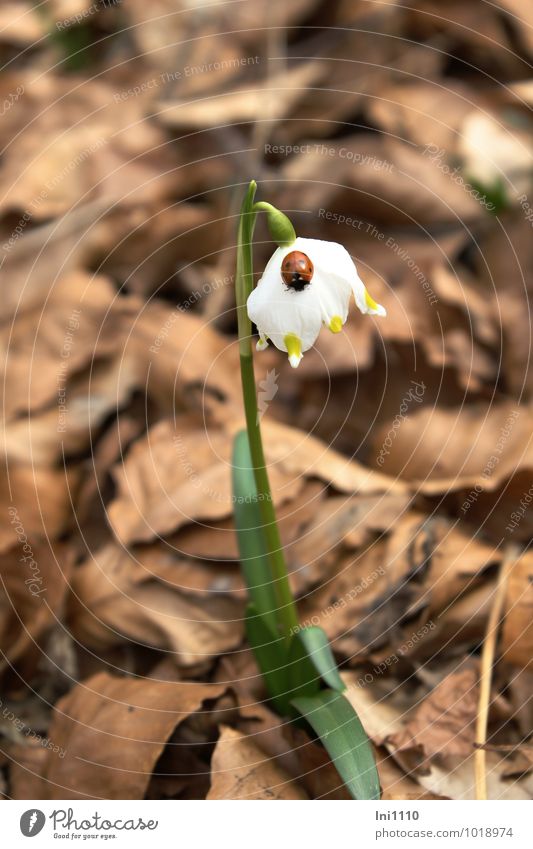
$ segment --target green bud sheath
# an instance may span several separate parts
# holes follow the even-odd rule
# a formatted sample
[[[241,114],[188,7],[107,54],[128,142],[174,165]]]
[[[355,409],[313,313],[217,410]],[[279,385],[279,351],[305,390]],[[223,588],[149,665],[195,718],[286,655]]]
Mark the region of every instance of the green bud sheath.
[[[253,207],[254,211],[265,211],[267,215],[267,223],[273,241],[277,243],[279,247],[289,247],[296,241],[296,234],[293,226],[289,218],[279,210],[267,202],[256,202]]]

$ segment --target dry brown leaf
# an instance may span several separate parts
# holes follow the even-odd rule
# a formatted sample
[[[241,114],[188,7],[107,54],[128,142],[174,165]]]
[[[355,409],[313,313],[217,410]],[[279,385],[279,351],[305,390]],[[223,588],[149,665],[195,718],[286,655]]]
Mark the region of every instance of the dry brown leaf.
[[[471,488],[478,484],[481,490],[493,491],[517,471],[530,469],[533,464],[531,438],[533,415],[531,409],[508,401],[489,405],[472,405],[454,409],[423,407],[411,411],[398,429],[387,456],[387,471],[418,482],[426,493]],[[376,436],[376,445],[382,445],[387,435],[385,427]]]
[[[397,590],[394,576],[388,574],[385,556],[386,544],[383,540],[371,544],[356,555],[352,552],[342,554],[338,557],[335,569],[324,574],[321,585],[304,599],[300,606],[301,623],[323,627],[335,652],[350,660],[363,658],[386,643],[390,629],[405,612],[405,601]],[[390,603],[396,590],[395,604]]]
[[[227,516],[231,511],[231,491],[228,438],[224,433],[210,433],[197,427],[188,417],[182,416],[173,424],[165,420],[156,425],[144,439],[133,446],[123,464],[113,471],[119,496],[109,506],[109,520],[120,542],[149,541],[157,535],[166,535],[198,519],[206,523]]]
[[[9,798],[83,797],[193,799],[215,794],[269,797],[275,787],[312,798],[347,798],[337,773],[321,744],[273,713],[243,631],[244,589],[232,516],[231,445],[243,423],[234,292],[235,228],[244,185],[254,176],[258,195],[289,213],[299,234],[345,244],[371,294],[388,309],[386,320],[362,316],[354,307],[340,336],[323,332],[297,371],[275,347],[255,359],[257,383],[275,369],[278,391],[261,423],[283,544],[301,621],[323,626],[339,662],[350,669],[348,691],[375,745],[385,799],[473,798],[472,695],[461,661],[476,657],[485,636],[505,537],[528,549],[533,536],[529,290],[533,279],[531,15],[517,0],[466,4],[461,0],[409,9],[396,2],[191,3],[187,0],[133,0],[95,14],[90,0],[48,0],[46,27],[28,2],[7,2],[0,11],[5,72],[0,85],[3,196],[0,202],[0,345],[4,353],[4,426],[0,449],[8,473],[2,493],[0,634],[7,659],[2,698],[33,730],[73,752],[68,762],[28,739],[3,717],[0,791]],[[533,777],[525,747],[532,730],[529,553],[523,553],[510,577],[493,673],[488,775],[490,798],[533,798]],[[51,594],[30,599],[9,509],[14,507]],[[494,217],[459,179],[489,181],[501,174],[508,202]],[[262,215],[254,235],[254,273],[258,275],[274,248]],[[233,688],[203,713],[199,697],[177,721],[187,690]],[[413,380],[424,386],[423,398],[393,427]],[[130,713],[118,701],[132,686],[143,709]],[[72,719],[46,710],[62,695]],[[72,682],[96,680],[100,696]],[[379,454],[393,428],[391,454]],[[223,769],[210,773],[212,752]],[[110,678],[108,667],[133,677]],[[130,726],[135,739],[119,739]]]
[[[7,392],[6,414],[10,417],[29,409],[35,410],[54,400],[58,406],[58,396],[64,388],[67,395],[69,380],[84,367],[93,364],[119,350],[117,335],[122,312],[114,302],[116,292],[108,279],[79,272],[75,272],[61,277],[48,293],[45,305],[16,315],[13,324],[2,327],[3,344],[7,353],[3,377]],[[98,396],[95,392],[94,405],[98,405]]]
[[[5,671],[8,665],[21,662],[26,665],[26,671],[31,675],[35,670],[35,666],[45,652],[45,639],[55,624],[63,619],[72,571],[72,553],[66,545],[60,543],[48,544],[43,541],[34,540],[26,531],[25,514],[19,515],[15,508],[11,508],[10,521],[11,545],[19,537],[19,544],[2,554],[0,560],[0,643],[2,654],[1,670]]]
[[[295,783],[287,773],[272,760],[265,756],[255,742],[253,737],[249,737],[234,729],[222,726],[221,734],[212,759],[212,778],[211,787],[207,799],[307,799],[305,791]]]
[[[478,670],[474,665],[464,664],[460,669],[446,676],[416,707],[413,716],[407,720],[401,733],[392,735],[389,739],[390,744],[399,751],[418,747],[428,759],[440,755],[467,757],[473,753],[475,738],[475,723],[479,698],[478,683]]]
[[[19,513],[25,533],[33,543],[43,539],[56,539],[62,535],[70,525],[72,518],[72,496],[79,482],[79,469],[73,463],[65,470],[36,465],[32,465],[28,462],[8,464],[4,457],[6,481],[0,493],[0,552],[10,549],[13,545],[14,537],[9,509],[14,507]]]
[[[108,201],[98,200],[77,207],[58,220],[38,227],[15,239],[13,247],[4,253],[4,261],[1,266],[2,278],[9,279],[9,286],[5,287],[0,305],[0,319],[4,321],[27,310],[42,307],[51,293],[67,294],[60,291],[61,285],[60,280],[79,267],[89,256],[94,237],[96,224],[107,211]],[[8,242],[13,230],[4,235]]]
[[[266,108],[269,121],[281,121],[304,95],[308,87],[316,83],[323,74],[324,69],[319,62],[309,62],[297,66],[293,69],[286,69],[253,86],[248,84],[233,91],[223,91],[207,98],[208,109],[205,96],[198,99],[166,104],[160,108],[160,120],[171,127],[186,128],[209,128],[228,122],[252,121],[264,117],[265,97],[268,105]]]
[[[217,698],[224,692],[224,686],[209,684],[155,681],[118,677],[103,672],[77,685],[57,706],[48,737],[67,753],[61,758],[49,750],[41,775],[39,798],[46,799],[142,799],[156,762],[175,728],[208,700]]]
[[[426,224],[440,222],[479,218],[483,211],[479,203],[441,171],[428,157],[395,139],[377,139],[372,136],[359,135],[343,139],[343,143],[309,144],[309,151],[289,160],[283,167],[283,176],[289,186],[299,183],[298,204],[300,210],[309,212],[324,219],[321,209],[331,213],[347,213],[354,219],[363,221],[364,225],[380,221],[389,225],[423,220]],[[286,188],[280,197],[280,208],[291,208],[292,190]],[[320,181],[313,179],[318,172],[322,176]]]
[[[101,649],[127,642],[153,647],[174,654],[177,665],[187,667],[208,662],[214,657],[239,645],[243,636],[243,609],[241,603],[221,592],[190,593],[187,589],[180,590],[175,585],[176,579],[157,581],[151,575],[149,562],[146,567],[113,546],[108,546],[76,570],[72,580],[72,596],[69,607],[69,622],[73,633],[80,642],[92,648]]]
[[[501,360],[501,373],[505,378],[508,393],[518,401],[529,401],[532,393],[532,372],[529,366],[531,329],[529,314],[533,260],[530,218],[527,205],[519,210],[508,210],[505,215],[503,228],[490,229],[480,237],[479,254],[476,258],[476,269],[480,282],[491,301],[491,305],[501,329],[502,341],[498,353]]]
[[[182,179],[181,169],[176,169],[171,152],[165,145],[165,136],[155,122],[145,120],[143,101],[133,96],[124,98],[100,79],[93,79],[90,85],[73,86],[67,77],[41,74],[35,79],[24,79],[26,86],[24,106],[17,114],[19,125],[15,144],[11,143],[4,152],[4,176],[8,190],[0,205],[0,211],[29,210],[32,219],[39,220],[67,213],[79,203],[105,198],[110,206],[116,202],[127,204],[169,196]],[[31,112],[33,121],[26,120]]]
[[[238,362],[237,346],[216,332],[199,317],[193,314],[181,302],[173,309],[158,303],[151,303],[143,306],[141,302],[131,304],[135,319],[125,317],[124,322],[128,324],[128,337],[124,346],[124,358],[132,360],[139,376],[139,382],[151,398],[168,414],[178,408],[206,411],[220,408],[223,401],[232,405],[240,401],[240,389],[235,379]]]
[[[422,605],[427,606],[426,615],[432,620],[465,593],[476,588],[478,584],[475,576],[481,576],[488,567],[496,565],[501,561],[501,552],[497,546],[489,545],[480,538],[464,531],[461,526],[438,515],[429,516],[412,511],[398,519],[391,531],[387,552],[388,570],[394,569],[395,574],[411,576],[410,588],[416,593],[405,614],[411,614]]]
[[[439,799],[446,798],[429,793],[412,778],[405,774],[396,762],[387,753],[385,749],[381,748],[376,754],[376,759],[379,766],[379,776],[382,789],[381,801],[409,800],[413,801]]]
[[[427,762],[425,770],[419,771],[419,760],[408,757],[408,752],[399,752],[391,740],[402,733],[402,719],[406,717],[409,705],[387,698],[383,689],[376,686],[358,686],[356,673],[344,673],[343,677],[347,684],[346,696],[353,705],[373,742],[386,748],[405,774],[428,792],[436,796],[453,799],[475,799],[475,789],[473,755],[467,758],[463,756],[440,756]],[[528,781],[510,782],[503,777],[507,765],[505,757],[492,752],[487,752],[487,774],[488,794],[490,799],[530,799],[532,786]],[[413,698],[412,688],[409,694],[402,690],[402,696]],[[380,765],[379,758],[377,764],[379,773]]]
[[[226,433],[197,427],[191,417],[181,416],[172,424],[166,420],[153,427],[145,439],[133,446],[123,464],[114,471],[119,496],[109,506],[109,519],[118,539],[125,544],[151,540],[156,534],[168,535],[182,526],[198,520],[208,524],[231,513],[231,440]],[[264,440],[274,498],[278,505],[296,497],[302,489],[306,478],[319,477],[341,491],[371,494],[382,491],[400,492],[403,487],[379,474],[368,471],[354,461],[349,461],[313,437],[269,420],[264,423]]]
[[[382,87],[379,98],[375,98],[368,103],[368,113],[383,131],[414,143],[424,149],[432,145],[439,149],[452,150],[456,142],[456,133],[462,119],[471,109],[471,104],[475,94],[471,87],[459,80],[448,79],[446,87],[441,87],[437,81],[425,78],[410,82],[393,80]],[[438,89],[439,103],[438,112],[434,107]]]

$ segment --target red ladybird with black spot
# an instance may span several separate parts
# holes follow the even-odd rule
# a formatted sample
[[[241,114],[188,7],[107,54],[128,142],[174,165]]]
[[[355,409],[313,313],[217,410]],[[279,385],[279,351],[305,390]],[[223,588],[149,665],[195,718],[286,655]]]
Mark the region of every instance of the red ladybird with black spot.
[[[300,251],[292,251],[284,257],[281,266],[281,275],[284,282],[287,287],[296,291],[303,291],[310,283],[312,279],[314,271],[314,267],[312,262],[306,254]]]

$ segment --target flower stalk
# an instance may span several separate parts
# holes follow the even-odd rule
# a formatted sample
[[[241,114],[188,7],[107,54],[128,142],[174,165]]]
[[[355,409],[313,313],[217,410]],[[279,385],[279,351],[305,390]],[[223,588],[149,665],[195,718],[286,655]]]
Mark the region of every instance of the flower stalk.
[[[256,185],[252,180],[246,192],[239,221],[236,275],[236,298],[242,387],[247,430],[237,434],[234,441],[233,466],[234,516],[243,573],[248,587],[249,601],[246,614],[246,632],[272,706],[282,716],[306,723],[319,736],[353,799],[378,799],[380,794],[379,778],[369,740],[354,709],[346,697],[346,686],[337,668],[334,656],[325,632],[317,626],[299,626],[273,503],[261,436],[252,351],[252,320],[250,316],[250,301],[255,291],[253,284],[252,238],[257,212],[264,211],[272,238],[285,252],[283,265],[277,269],[278,276],[284,275],[299,295],[313,276],[314,262],[295,249],[287,257],[286,250],[298,245],[291,222],[283,213],[265,202],[254,204]],[[275,328],[270,327],[268,337],[288,353],[291,364],[296,368],[302,356],[302,339],[288,327],[281,344]],[[267,345],[267,336],[260,333],[260,339]],[[333,248],[338,259],[339,246]]]
[[[252,181],[245,196],[240,215],[236,272],[236,303],[237,311],[241,378],[247,431],[262,524],[261,531],[264,541],[278,607],[276,612],[279,634],[289,640],[298,624],[298,620],[295,603],[292,595],[269,482],[257,412],[258,408],[252,348],[252,325],[247,312],[246,303],[253,287],[253,265],[252,242],[256,216],[254,205],[256,182]]]

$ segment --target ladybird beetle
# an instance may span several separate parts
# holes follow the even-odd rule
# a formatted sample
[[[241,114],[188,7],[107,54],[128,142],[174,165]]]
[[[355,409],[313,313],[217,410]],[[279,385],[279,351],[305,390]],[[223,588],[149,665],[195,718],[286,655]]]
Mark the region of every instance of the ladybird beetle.
[[[288,287],[296,291],[302,291],[311,281],[314,271],[313,263],[305,253],[298,251],[293,251],[286,255],[282,262],[281,269],[281,275],[284,282]]]

